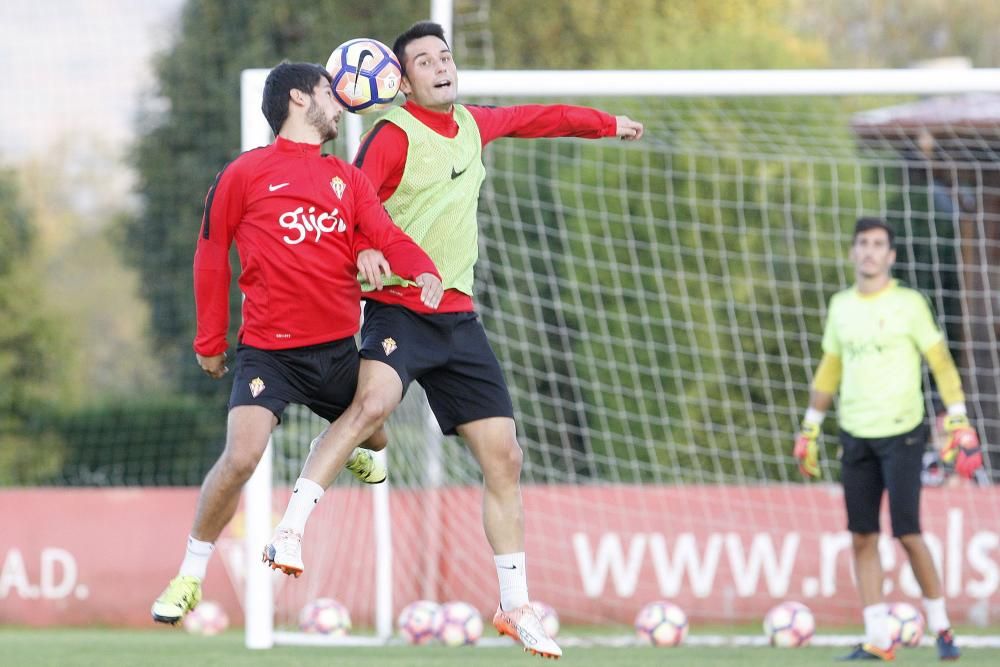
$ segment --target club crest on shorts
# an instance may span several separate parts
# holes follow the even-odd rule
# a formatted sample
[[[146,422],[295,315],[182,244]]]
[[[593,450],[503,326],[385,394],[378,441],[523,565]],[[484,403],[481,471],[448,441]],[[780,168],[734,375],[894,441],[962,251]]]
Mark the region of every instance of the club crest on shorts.
[[[387,357],[398,348],[395,340],[390,337],[386,337],[382,342],[382,346]]]
[[[265,384],[259,377],[255,377],[254,379],[250,381],[249,386],[250,392],[253,398],[257,397],[262,393],[265,388]]]
[[[338,197],[338,199],[342,199],[343,194],[346,188],[345,182],[338,176],[335,177],[330,180],[330,186]]]

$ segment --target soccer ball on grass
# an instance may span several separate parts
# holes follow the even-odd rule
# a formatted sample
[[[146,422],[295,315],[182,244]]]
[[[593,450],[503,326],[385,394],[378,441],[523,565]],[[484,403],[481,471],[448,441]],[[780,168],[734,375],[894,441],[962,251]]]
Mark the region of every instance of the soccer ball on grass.
[[[919,646],[924,634],[925,625],[923,615],[912,605],[905,602],[900,602],[889,605],[889,624],[890,636],[895,646],[914,647]]]
[[[453,647],[467,645],[473,645],[481,638],[483,631],[483,621],[479,612],[468,603],[456,601],[441,605],[438,611],[434,622],[436,626],[438,639],[447,646]]]
[[[343,604],[330,598],[318,598],[303,607],[299,615],[299,626],[302,632],[336,636],[345,636],[349,634],[352,626],[349,611]]]
[[[213,636],[225,631],[229,625],[229,620],[227,614],[220,605],[212,601],[203,601],[183,618],[183,626],[190,633],[205,636]]]
[[[687,616],[683,610],[675,604],[667,601],[656,601],[648,604],[641,609],[635,620],[635,627],[639,641],[659,647],[676,646],[682,643],[687,634],[688,628]]]
[[[440,605],[436,602],[425,600],[418,600],[404,607],[397,620],[397,626],[400,634],[409,644],[418,645],[428,644],[437,638],[437,629],[436,623],[440,621],[439,613]]]
[[[815,619],[810,609],[800,602],[786,601],[772,608],[765,617],[763,625],[765,634],[769,639],[772,646],[786,648],[807,646],[815,633]]]

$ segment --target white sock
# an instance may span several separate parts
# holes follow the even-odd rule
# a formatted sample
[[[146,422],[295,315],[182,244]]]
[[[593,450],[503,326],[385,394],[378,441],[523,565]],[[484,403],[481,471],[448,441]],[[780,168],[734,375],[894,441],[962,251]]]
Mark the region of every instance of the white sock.
[[[932,633],[936,634],[951,627],[945,607],[945,601],[943,597],[935,599],[923,598],[923,604],[927,617],[927,624]]]
[[[278,524],[278,528],[291,529],[303,535],[306,523],[311,513],[324,493],[324,489],[318,484],[306,478],[300,477],[295,484],[294,490],[281,522]]]
[[[890,648],[892,644],[889,628],[888,619],[888,605],[884,603],[880,603],[865,607],[863,611],[866,637],[866,642],[874,647],[885,650]]]
[[[505,610],[512,610],[527,604],[529,600],[528,596],[525,565],[525,552],[514,553],[494,556],[499,581],[500,595],[500,605]]]
[[[197,577],[200,580],[204,580],[206,574],[207,566],[214,549],[214,544],[209,542],[204,542],[189,536],[185,556],[179,571],[180,575]]]

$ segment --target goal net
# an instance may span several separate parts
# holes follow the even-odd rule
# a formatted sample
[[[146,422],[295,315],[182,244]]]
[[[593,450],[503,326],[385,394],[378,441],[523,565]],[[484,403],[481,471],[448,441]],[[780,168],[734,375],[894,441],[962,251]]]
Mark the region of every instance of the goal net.
[[[488,175],[480,199],[480,254],[475,287],[478,310],[511,388],[524,460],[522,484],[526,512],[529,592],[558,610],[563,623],[624,628],[646,602],[667,598],[683,607],[692,624],[756,622],[776,603],[794,598],[810,606],[822,629],[859,620],[839,478],[834,417],[825,423],[819,483],[804,484],[789,453],[817,363],[827,300],[854,280],[847,253],[855,218],[867,214],[890,219],[898,234],[896,277],[923,290],[932,303],[962,375],[970,414],[986,445],[986,474],[969,484],[933,462],[941,433],[936,428],[927,446],[923,525],[957,624],[988,624],[1000,608],[1000,496],[991,486],[1000,437],[997,270],[1000,247],[1000,78],[995,71],[753,72],[464,72],[459,73],[462,102],[497,104],[562,102],[592,106],[643,121],[647,132],[641,142],[501,139],[484,149]],[[265,572],[263,584],[279,586],[262,604],[281,641],[298,641],[296,614],[312,599],[332,596],[350,608],[358,633],[386,639],[399,609],[413,600],[467,601],[489,618],[498,600],[496,577],[480,521],[480,473],[461,441],[440,436],[416,383],[388,424],[390,484],[375,493],[343,478],[313,515],[306,535],[304,579],[283,581]],[[255,481],[272,490],[274,516],[283,508],[310,441],[323,425],[304,414],[292,415],[273,440],[273,475]],[[881,546],[887,599],[919,604],[920,592],[902,553],[891,539],[886,515]],[[270,141],[262,120],[244,117],[245,148]],[[244,95],[256,111],[263,72],[245,74]],[[260,545],[270,536],[271,507],[247,516],[258,521]],[[925,402],[932,427],[942,407],[927,377]],[[349,158],[361,123],[355,116],[343,155]]]

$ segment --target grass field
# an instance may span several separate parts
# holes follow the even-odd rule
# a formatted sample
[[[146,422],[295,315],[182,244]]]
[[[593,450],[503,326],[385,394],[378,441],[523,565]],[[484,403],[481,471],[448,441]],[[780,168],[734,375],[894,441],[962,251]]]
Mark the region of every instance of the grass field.
[[[205,638],[166,628],[149,630],[74,629],[50,630],[0,628],[0,664],[34,666],[85,666],[190,667],[238,665],[251,667],[362,666],[436,667],[441,666],[472,667],[500,665],[540,665],[553,663],[525,654],[516,648],[474,648],[412,647],[349,648],[281,647],[266,651],[250,651],[244,648],[242,632],[232,631],[217,637]],[[844,647],[813,647],[801,649],[685,647],[665,649],[646,648],[572,647],[558,664],[591,667],[638,667],[669,665],[701,667],[722,666],[768,667],[826,665],[845,652]],[[1000,666],[1000,649],[966,649],[961,665]],[[897,663],[908,665],[939,664],[933,648],[906,649],[898,654]]]

